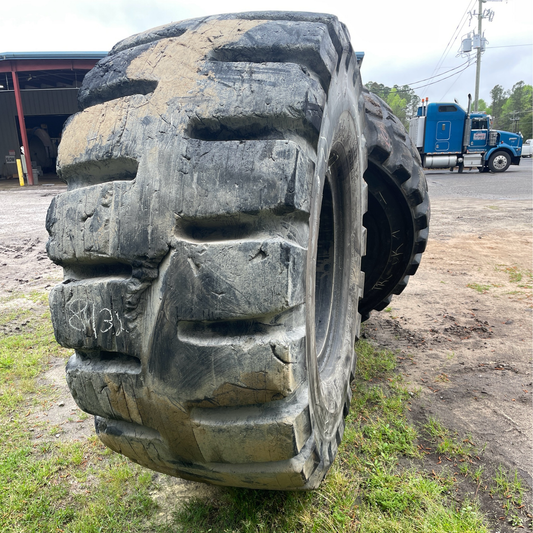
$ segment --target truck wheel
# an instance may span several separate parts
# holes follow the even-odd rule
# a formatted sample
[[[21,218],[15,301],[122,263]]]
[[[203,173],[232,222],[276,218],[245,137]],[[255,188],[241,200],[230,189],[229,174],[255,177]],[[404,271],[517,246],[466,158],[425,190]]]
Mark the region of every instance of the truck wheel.
[[[281,490],[317,488],[334,459],[349,407],[355,366],[354,345],[360,326],[358,304],[364,288],[360,262],[366,246],[362,220],[367,204],[363,135],[364,105],[357,61],[344,26],[332,15],[270,12],[214,16],[169,25],[122,40],[86,77],[79,96],[82,111],[68,121],[59,152],[58,168],[69,189],[54,200],[47,216],[48,254],[65,269],[65,281],[53,289],[50,300],[55,333],[60,344],[76,349],[67,366],[67,382],[79,407],[95,416],[97,434],[108,447],[153,470],[188,479],[222,485]]]
[[[493,153],[490,158],[488,163],[488,167],[491,172],[502,172],[506,171],[509,167],[511,163],[511,159],[507,152],[503,151],[498,151]]]
[[[389,106],[376,95],[364,88],[366,126],[365,131],[368,154],[368,166],[364,176],[369,192],[368,210],[364,218],[364,225],[367,230],[367,252],[362,264],[365,275],[365,285],[364,296],[360,303],[359,309],[364,319],[369,317],[371,310],[383,310],[390,302],[393,294],[400,294],[406,286],[410,276],[416,272],[428,240],[430,209],[427,184],[418,153],[399,120],[394,116]]]

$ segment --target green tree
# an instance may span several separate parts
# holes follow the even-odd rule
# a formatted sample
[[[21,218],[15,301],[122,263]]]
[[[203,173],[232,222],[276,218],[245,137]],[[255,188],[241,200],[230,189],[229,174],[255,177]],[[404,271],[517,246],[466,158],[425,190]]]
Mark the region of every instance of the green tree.
[[[401,121],[406,128],[408,128],[410,118],[416,115],[417,110],[420,100],[419,96],[407,85],[399,86],[395,84],[393,88],[371,81],[365,85],[369,90],[380,97],[390,106],[394,113]]]
[[[525,139],[529,139],[533,138],[533,86],[529,85],[524,85],[524,99],[526,103],[526,107],[519,120],[519,131],[521,132]]]
[[[493,127],[513,132],[521,132],[525,139],[531,138],[532,130],[533,103],[532,99],[533,87],[521,81],[514,84],[510,92],[506,93],[506,98],[501,107],[500,115],[497,124]]]
[[[414,90],[407,85],[399,86],[395,85],[394,88],[400,93],[406,101],[406,117],[409,119],[417,115],[417,110],[420,104],[420,97],[416,94]]]
[[[379,83],[371,81],[366,84],[367,89],[381,98],[386,101],[386,99],[391,90],[390,88],[382,84],[377,84]]]
[[[502,86],[496,85],[491,91],[491,99],[492,97],[491,109],[493,120],[493,127],[497,129],[503,129],[501,123],[500,125],[502,114],[502,109],[507,99],[508,93],[504,90]]]
[[[488,114],[488,108],[486,103],[483,99],[479,99],[478,102],[478,110],[479,112],[483,112]]]
[[[387,103],[391,108],[395,116],[400,119],[403,124],[407,127],[408,123],[407,118],[407,99],[403,98],[401,93],[397,89],[393,88],[389,94],[386,100]]]

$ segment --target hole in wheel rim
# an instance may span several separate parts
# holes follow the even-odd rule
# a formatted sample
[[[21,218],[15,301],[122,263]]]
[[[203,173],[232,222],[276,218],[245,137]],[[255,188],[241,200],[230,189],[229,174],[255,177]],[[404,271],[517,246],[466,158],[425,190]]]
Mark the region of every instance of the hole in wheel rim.
[[[317,248],[315,288],[315,332],[316,352],[319,359],[321,357],[328,333],[332,306],[335,268],[334,260],[335,256],[335,224],[333,196],[329,178],[325,180],[321,207]]]

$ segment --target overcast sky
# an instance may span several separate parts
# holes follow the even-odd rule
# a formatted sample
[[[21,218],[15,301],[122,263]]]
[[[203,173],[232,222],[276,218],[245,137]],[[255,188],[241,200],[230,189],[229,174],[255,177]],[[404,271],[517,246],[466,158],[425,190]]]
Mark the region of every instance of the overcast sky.
[[[450,0],[437,2],[433,0],[332,0],[328,2],[313,0],[256,0],[252,2],[240,0],[186,2],[179,0],[20,0],[3,8],[0,17],[0,52],[47,51],[107,51],[118,41],[132,34],[170,22],[219,13],[258,10],[326,11],[337,15],[349,28],[354,49],[366,52],[362,68],[362,82],[375,81],[389,86],[411,84],[420,97],[429,97],[430,101],[451,101],[455,98],[465,105],[467,93],[475,93],[475,61],[472,53],[472,64],[462,72],[467,57],[457,57],[462,37],[477,27],[477,19],[469,20],[468,12],[478,10],[478,0]],[[490,103],[490,91],[497,83],[509,90],[518,80],[533,85],[533,2],[529,0],[484,1],[483,8],[494,11],[493,21],[483,20],[483,28],[489,43],[481,63],[480,97]],[[424,83],[414,83],[436,75],[449,78],[424,88]]]

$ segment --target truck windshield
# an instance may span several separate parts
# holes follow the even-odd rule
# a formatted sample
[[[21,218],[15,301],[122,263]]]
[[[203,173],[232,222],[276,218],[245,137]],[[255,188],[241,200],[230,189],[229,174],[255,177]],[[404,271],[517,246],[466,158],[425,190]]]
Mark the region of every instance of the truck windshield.
[[[472,119],[472,129],[488,129],[488,123],[487,119],[474,119],[476,118]]]

